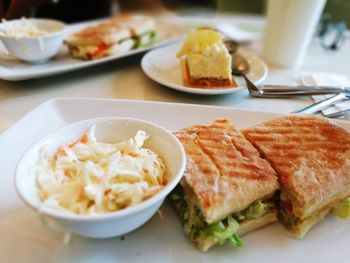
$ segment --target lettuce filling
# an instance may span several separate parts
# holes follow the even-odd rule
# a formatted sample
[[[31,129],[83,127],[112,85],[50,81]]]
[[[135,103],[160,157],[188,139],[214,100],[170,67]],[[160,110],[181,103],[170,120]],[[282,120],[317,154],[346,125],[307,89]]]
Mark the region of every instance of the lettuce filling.
[[[340,202],[336,205],[334,207],[331,212],[332,214],[333,215],[341,218],[342,219],[346,219],[350,218],[350,197],[347,198]]]
[[[172,194],[171,198],[174,202],[176,207],[183,219],[184,227],[186,234],[188,234],[192,240],[211,238],[215,240],[219,244],[223,244],[227,241],[236,247],[243,247],[243,242],[237,233],[240,224],[246,221],[259,218],[263,216],[274,207],[274,201],[260,200],[256,201],[243,211],[230,215],[222,220],[212,224],[208,224],[204,219],[204,217],[200,210],[193,204],[188,204],[185,199],[182,189],[179,185]]]
[[[135,39],[135,43],[134,48],[142,48],[150,46],[151,44],[155,42],[156,38],[156,32],[154,31],[150,31],[134,38]]]

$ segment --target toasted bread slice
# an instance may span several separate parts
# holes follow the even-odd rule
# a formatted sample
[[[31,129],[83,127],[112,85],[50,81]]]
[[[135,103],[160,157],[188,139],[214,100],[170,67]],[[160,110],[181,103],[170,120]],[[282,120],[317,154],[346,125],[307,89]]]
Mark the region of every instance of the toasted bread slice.
[[[203,214],[205,221],[209,224],[225,218],[232,213],[238,212],[246,208],[255,201],[259,199],[266,199],[270,198],[278,187],[277,178],[275,172],[271,167],[269,163],[261,158],[258,152],[227,119],[219,119],[207,125],[196,125],[189,128],[183,129],[175,133],[184,146],[187,156],[187,165],[185,174],[182,180],[182,185],[186,188],[184,191],[190,191],[196,198],[196,204]]]
[[[304,234],[312,225],[320,220],[327,213],[318,213],[320,210],[324,211],[329,207],[342,200],[350,195],[350,136],[349,132],[324,118],[311,115],[291,115],[264,122],[242,131],[245,137],[260,151],[261,155],[269,161],[278,174],[281,187],[281,207],[300,220],[299,224],[307,225],[303,231],[297,231],[299,236]],[[317,214],[317,220],[310,220],[310,218]],[[307,219],[309,223],[302,222]]]
[[[155,31],[156,25],[155,20],[151,17],[144,15],[139,15],[124,13],[126,14],[119,14],[113,17],[112,20],[114,23],[122,27],[127,29],[131,31],[132,36],[136,37],[146,33],[148,32]]]
[[[114,23],[112,19],[107,22],[101,23],[91,26],[89,26],[80,31],[74,33],[65,39],[64,43],[70,46],[97,46],[104,45],[108,46],[113,45],[123,40],[131,37],[131,33],[129,29],[122,27],[116,23]]]

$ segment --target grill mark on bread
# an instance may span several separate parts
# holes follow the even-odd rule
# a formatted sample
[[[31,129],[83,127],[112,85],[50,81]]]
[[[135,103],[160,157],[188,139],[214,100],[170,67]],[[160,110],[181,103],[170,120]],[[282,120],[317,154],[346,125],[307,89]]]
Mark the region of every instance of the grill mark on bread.
[[[248,143],[241,134],[236,131],[234,132],[230,130],[233,126],[226,122],[220,121],[211,125],[211,129],[207,129],[204,127],[198,131],[198,142],[206,154],[211,158],[218,168],[220,172],[220,176],[238,177],[242,178],[243,177],[256,180],[264,180],[265,175],[257,165],[256,162],[251,162],[251,158],[247,159],[248,156],[252,156],[252,152],[255,153],[254,151],[250,151],[250,155],[242,152],[242,147],[236,147],[235,141],[244,140],[247,149]],[[250,172],[243,172],[237,173],[237,171],[233,169],[235,167],[240,167]]]

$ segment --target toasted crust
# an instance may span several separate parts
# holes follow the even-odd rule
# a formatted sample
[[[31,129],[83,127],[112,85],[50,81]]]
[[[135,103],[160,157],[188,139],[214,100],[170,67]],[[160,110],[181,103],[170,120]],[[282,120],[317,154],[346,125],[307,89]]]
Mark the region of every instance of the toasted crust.
[[[283,219],[285,218],[280,218],[280,220],[285,226],[289,231],[292,237],[300,239],[303,238],[306,233],[315,225],[320,221],[331,211],[331,207],[329,205],[328,207],[320,209],[319,210],[303,220],[302,220],[296,224],[290,224]]]
[[[230,88],[235,87],[237,86],[233,79],[224,79],[208,78],[204,78],[196,79],[191,77],[189,71],[187,61],[185,57],[181,59],[181,68],[183,81],[185,86],[195,88],[209,88],[207,89],[214,88],[219,88],[217,87],[224,88]]]
[[[114,17],[108,21],[91,26],[89,26],[79,31],[74,33],[65,39],[65,43],[69,46],[90,46],[109,45],[113,45],[117,43],[122,40],[132,37],[139,36],[147,32],[154,31],[155,29],[155,23],[154,19],[146,16],[138,15],[122,14]]]
[[[119,25],[115,23],[112,20],[107,22],[98,24],[93,26],[89,26],[80,31],[74,33],[63,41],[69,46],[92,46],[107,45],[111,45],[115,44],[124,39],[131,37],[131,32],[126,28],[124,28]]]
[[[257,219],[248,220],[248,221],[241,223],[238,229],[237,234],[242,235],[253,231],[273,222],[277,221],[277,214],[276,210],[271,210],[270,212],[261,217]],[[205,252],[212,247],[218,244],[218,242],[214,239],[215,238],[209,237],[208,238],[200,240],[195,241],[195,244],[197,248],[204,252]]]
[[[113,17],[112,20],[115,24],[119,25],[124,28],[129,29],[132,35],[133,36],[139,36],[145,33],[155,30],[156,24],[154,19],[150,17],[143,15],[139,15],[124,13],[126,14],[119,14]]]
[[[312,214],[326,206],[343,199],[350,195],[350,136],[349,132],[326,119],[311,115],[292,115],[268,121],[249,128],[242,131],[244,135],[260,152],[272,165],[278,174],[281,187],[281,197],[283,209],[290,209],[292,214],[301,219],[305,219]]]
[[[212,223],[225,218],[232,213],[241,211],[247,207],[256,200],[270,197],[278,187],[276,174],[267,161],[260,158],[258,151],[242,136],[228,120],[220,119],[213,122],[207,125],[198,125],[183,129],[175,133],[184,146],[187,156],[187,162],[185,174],[182,180],[182,185],[186,188],[185,191],[192,191],[198,201],[197,205],[201,210],[207,223]]]

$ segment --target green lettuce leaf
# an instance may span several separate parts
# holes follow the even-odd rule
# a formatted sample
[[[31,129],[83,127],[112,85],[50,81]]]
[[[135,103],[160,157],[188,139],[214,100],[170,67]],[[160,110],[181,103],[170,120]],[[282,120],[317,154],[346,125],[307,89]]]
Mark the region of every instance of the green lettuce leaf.
[[[347,219],[350,218],[350,197],[349,197],[340,202],[333,208],[332,213],[334,215],[343,219]]]

